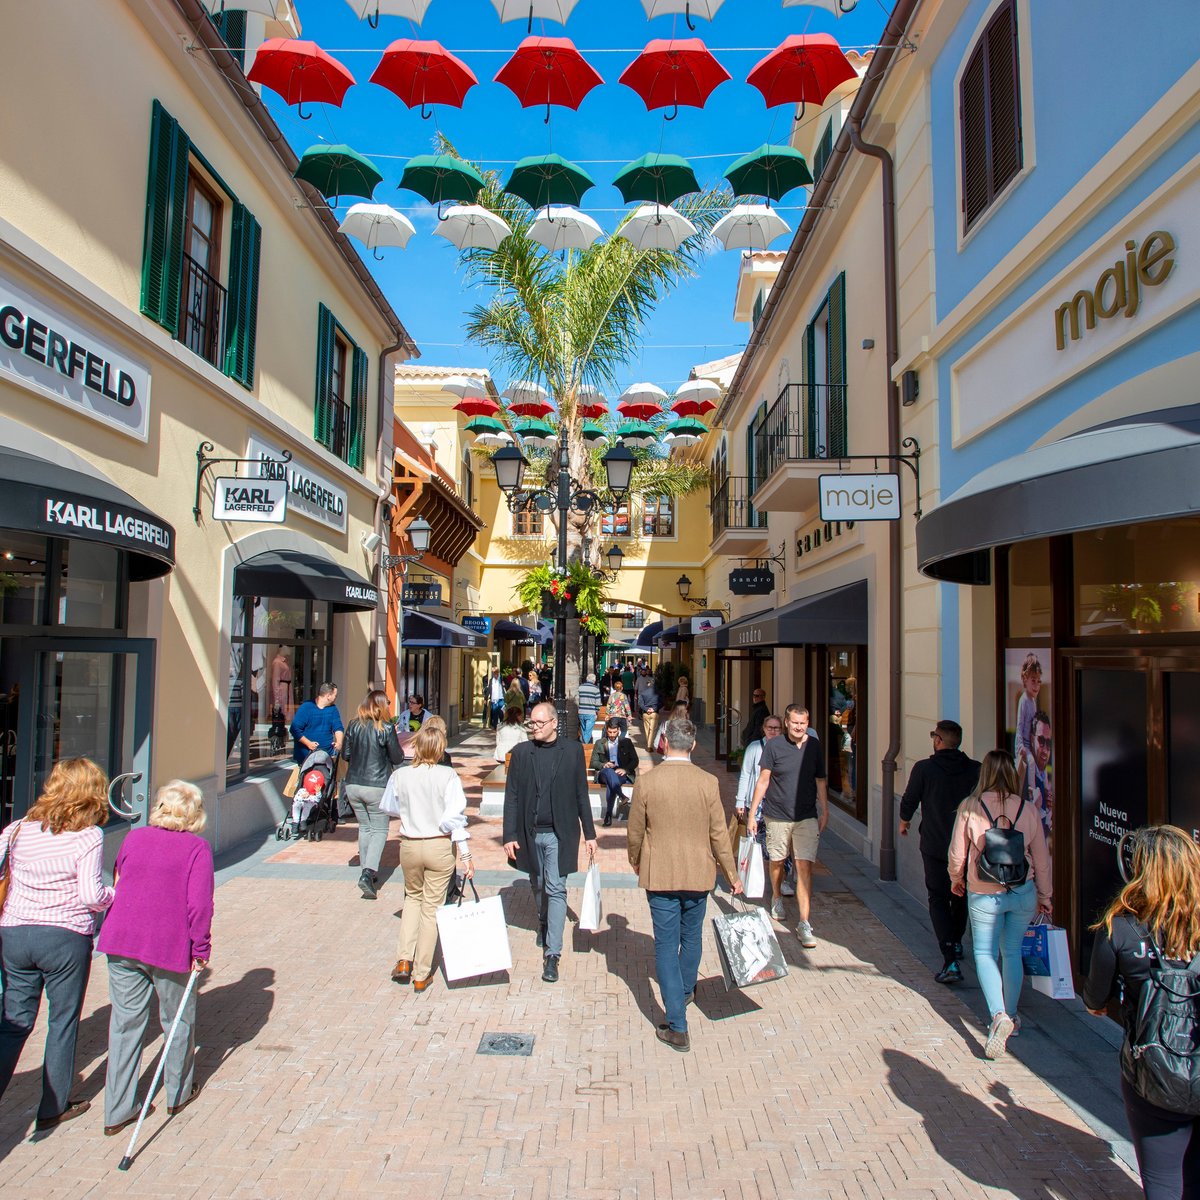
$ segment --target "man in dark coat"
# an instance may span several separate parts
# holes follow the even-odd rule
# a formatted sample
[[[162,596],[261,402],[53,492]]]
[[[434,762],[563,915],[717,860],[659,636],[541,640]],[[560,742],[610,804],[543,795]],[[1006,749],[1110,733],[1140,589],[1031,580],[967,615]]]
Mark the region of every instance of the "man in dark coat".
[[[533,707],[528,724],[531,740],[514,747],[506,778],[503,829],[504,852],[517,868],[528,872],[539,914],[538,944],[544,950],[543,981],[557,982],[566,916],[566,877],[577,869],[580,827],[584,833],[590,857],[594,857],[597,845],[582,744],[574,739],[560,738],[554,705],[540,702]]]
[[[770,710],[766,702],[766,694],[763,688],[754,688],[752,695],[752,707],[742,732],[741,739],[744,748],[748,748],[751,743],[763,739],[763,725],[770,714]]]
[[[637,751],[630,738],[621,734],[619,721],[611,717],[606,723],[605,736],[594,746],[592,760],[596,782],[606,787],[606,799],[602,826],[611,827],[614,807],[622,799],[622,787],[632,785],[636,777],[639,763]]]
[[[957,960],[963,956],[962,943],[968,920],[967,898],[954,895],[951,890],[948,867],[948,853],[957,810],[962,801],[973,791],[978,781],[981,763],[969,758],[960,748],[963,730],[958,723],[943,718],[931,733],[934,752],[930,757],[914,764],[901,802],[899,832],[905,837],[918,807],[923,810],[919,831],[931,922],[944,958],[943,967],[935,976],[936,981],[946,984],[960,983],[963,977]]]

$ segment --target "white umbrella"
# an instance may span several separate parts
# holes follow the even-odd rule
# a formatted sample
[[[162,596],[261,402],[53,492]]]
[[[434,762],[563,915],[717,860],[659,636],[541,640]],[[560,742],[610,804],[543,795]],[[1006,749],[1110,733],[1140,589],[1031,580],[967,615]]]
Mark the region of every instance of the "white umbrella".
[[[698,16],[711,21],[725,0],[641,0],[649,19],[668,14],[684,14],[691,29],[690,20],[692,16]]]
[[[498,448],[501,446],[512,443],[513,439],[509,434],[501,432],[487,432],[479,434],[475,438],[475,445],[487,448]]]
[[[461,399],[486,397],[487,393],[485,384],[479,379],[461,375],[447,377],[441,384],[441,390],[455,394]]]
[[[447,239],[460,250],[480,248],[494,250],[511,234],[511,229],[501,218],[479,205],[455,205],[446,210],[445,216],[439,223],[435,233]]]
[[[576,394],[577,399],[577,403],[583,404],[606,403],[606,397],[602,389],[594,385],[585,384],[578,387]]]
[[[809,6],[816,7],[831,12],[839,19],[843,15],[853,11],[857,7],[858,0],[783,0],[783,7]]]
[[[502,22],[528,19],[530,31],[534,17],[549,20],[565,25],[578,0],[491,0]]]
[[[372,28],[377,28],[380,15],[394,16],[410,20],[420,25],[432,0],[346,0],[359,19],[368,21]]]
[[[639,250],[676,250],[683,241],[697,234],[697,228],[686,218],[672,207],[647,204],[638,208],[634,213],[620,228],[617,235],[626,238]]]
[[[362,241],[367,248],[376,252],[374,257],[381,258],[376,249],[381,246],[396,246],[403,249],[415,232],[412,222],[403,214],[387,205],[360,203],[351,206],[339,226],[339,231]]]
[[[721,241],[727,250],[739,249],[764,250],[781,235],[790,232],[790,227],[775,211],[766,205],[741,204],[736,206],[713,227],[712,234]]]
[[[277,20],[279,0],[228,0],[228,7],[232,10],[237,10],[260,15],[265,17],[269,20]],[[227,7],[227,0],[203,0],[204,6],[215,16],[221,15]]]
[[[589,248],[604,232],[597,222],[576,208],[565,205],[547,205],[537,211],[529,232],[530,239],[552,251],[575,249],[581,250]]]
[[[651,382],[639,382],[633,384],[620,395],[618,403],[634,403],[663,405],[667,399],[667,393],[661,388]]]
[[[514,404],[533,402],[548,402],[549,394],[546,388],[534,381],[526,380],[521,380],[512,383],[501,392],[502,397]]]
[[[721,389],[714,381],[706,379],[698,379],[685,382],[675,391],[674,399],[678,401],[683,400],[691,400],[700,402],[718,400],[721,395]]]
[[[669,433],[664,436],[663,441],[669,449],[684,448],[700,441],[700,437],[696,434],[684,433]]]

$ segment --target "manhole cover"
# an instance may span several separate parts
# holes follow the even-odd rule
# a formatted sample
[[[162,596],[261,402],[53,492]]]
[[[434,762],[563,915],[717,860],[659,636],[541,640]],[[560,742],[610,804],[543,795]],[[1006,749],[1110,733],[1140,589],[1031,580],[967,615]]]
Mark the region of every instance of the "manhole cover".
[[[477,1053],[483,1055],[508,1056],[531,1056],[534,1040],[534,1035],[506,1033],[491,1033],[483,1035]]]

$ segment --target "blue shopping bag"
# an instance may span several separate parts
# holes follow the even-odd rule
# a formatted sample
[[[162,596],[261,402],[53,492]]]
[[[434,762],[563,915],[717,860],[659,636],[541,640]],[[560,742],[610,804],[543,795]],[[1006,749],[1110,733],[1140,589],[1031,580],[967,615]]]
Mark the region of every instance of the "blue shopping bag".
[[[1025,976],[1034,977],[1051,977],[1051,954],[1049,933],[1051,926],[1043,922],[1029,925],[1024,935],[1022,945],[1022,963]]]

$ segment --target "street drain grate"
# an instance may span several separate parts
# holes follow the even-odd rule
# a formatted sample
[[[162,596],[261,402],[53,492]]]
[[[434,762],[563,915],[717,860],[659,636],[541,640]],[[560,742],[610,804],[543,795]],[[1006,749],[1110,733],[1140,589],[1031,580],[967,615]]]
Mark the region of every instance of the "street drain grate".
[[[534,1040],[534,1035],[506,1033],[491,1033],[483,1035],[476,1054],[498,1056],[531,1056]]]

